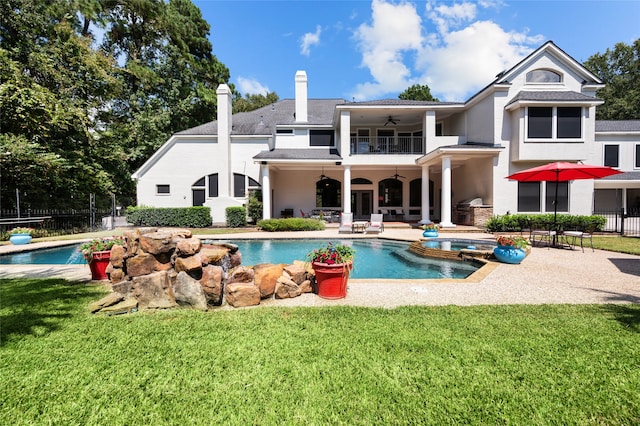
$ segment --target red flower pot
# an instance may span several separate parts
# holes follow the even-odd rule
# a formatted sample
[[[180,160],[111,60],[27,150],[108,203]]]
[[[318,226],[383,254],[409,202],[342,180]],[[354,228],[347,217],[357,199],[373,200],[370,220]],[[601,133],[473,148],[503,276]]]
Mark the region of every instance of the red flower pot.
[[[347,287],[347,283],[350,271],[353,266],[352,262],[337,264],[328,264],[316,262],[312,262],[312,267],[315,271],[317,287],[317,295],[326,299],[338,299],[346,297]]]
[[[104,280],[108,279],[106,272],[106,269],[110,261],[110,251],[99,251],[97,252],[93,252],[92,259],[89,263],[89,265],[92,277],[92,280]]]

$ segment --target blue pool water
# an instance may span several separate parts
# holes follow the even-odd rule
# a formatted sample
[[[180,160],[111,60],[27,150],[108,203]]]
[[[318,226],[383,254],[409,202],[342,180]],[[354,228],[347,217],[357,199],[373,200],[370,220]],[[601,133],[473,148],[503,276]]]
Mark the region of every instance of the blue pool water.
[[[354,268],[351,277],[356,278],[419,279],[450,278],[465,278],[479,268],[472,263],[420,257],[408,251],[409,243],[378,240],[343,239],[332,242],[349,245],[355,249]],[[291,263],[295,260],[304,260],[308,252],[328,242],[316,240],[227,240],[227,242],[237,245],[242,255],[242,265],[251,265],[262,263]],[[0,264],[81,264],[86,262],[75,246],[67,246],[52,249],[38,250],[16,254],[0,256]],[[210,240],[213,243],[223,242]]]

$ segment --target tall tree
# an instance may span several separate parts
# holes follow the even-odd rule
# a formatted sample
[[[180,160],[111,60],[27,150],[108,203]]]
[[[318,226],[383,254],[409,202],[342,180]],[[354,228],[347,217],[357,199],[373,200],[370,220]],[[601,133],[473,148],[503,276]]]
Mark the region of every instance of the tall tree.
[[[597,53],[589,58],[584,65],[605,82],[606,87],[597,92],[597,96],[606,102],[597,108],[597,119],[619,120],[630,119],[640,119],[640,38],[631,45],[618,42],[612,50],[608,49],[603,54]]]
[[[398,95],[398,98],[404,100],[409,100],[430,101],[439,102],[439,100],[432,96],[430,89],[427,85],[414,84]]]

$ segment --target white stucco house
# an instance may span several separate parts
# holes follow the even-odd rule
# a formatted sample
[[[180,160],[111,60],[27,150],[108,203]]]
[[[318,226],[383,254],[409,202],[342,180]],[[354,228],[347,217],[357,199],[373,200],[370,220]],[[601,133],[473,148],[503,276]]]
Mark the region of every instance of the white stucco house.
[[[132,177],[137,181],[138,205],[162,207],[210,206],[214,223],[224,223],[226,207],[246,204],[249,189],[262,189],[265,218],[307,214],[315,209],[352,212],[355,218],[368,219],[372,213],[385,212],[388,218],[410,222],[436,221],[446,228],[461,224],[480,224],[493,214],[553,212],[551,201],[555,183],[519,183],[505,178],[514,172],[555,161],[565,161],[614,166],[624,173],[609,178],[560,183],[558,211],[588,215],[601,208],[640,208],[640,121],[596,121],[596,108],[604,102],[595,96],[604,83],[550,40],[510,69],[503,72],[466,102],[430,102],[389,99],[354,103],[340,99],[307,99],[307,73],[299,70],[295,76],[295,99],[286,99],[254,111],[232,115],[232,93],[225,84],[218,88],[218,120],[174,134]]]

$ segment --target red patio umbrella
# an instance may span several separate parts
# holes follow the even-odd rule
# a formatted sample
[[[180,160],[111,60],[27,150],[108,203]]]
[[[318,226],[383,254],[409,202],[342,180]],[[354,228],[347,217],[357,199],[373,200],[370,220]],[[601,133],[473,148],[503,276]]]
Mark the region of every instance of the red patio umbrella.
[[[522,182],[530,182],[551,181],[556,182],[555,190],[554,209],[554,225],[556,221],[557,211],[558,182],[585,179],[594,179],[601,178],[621,173],[623,173],[610,167],[604,166],[590,165],[579,163],[559,162],[556,162],[524,170],[513,174],[507,177],[508,179],[515,180]]]

